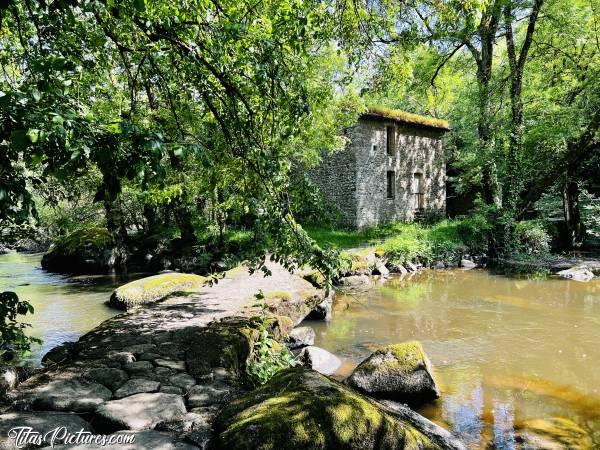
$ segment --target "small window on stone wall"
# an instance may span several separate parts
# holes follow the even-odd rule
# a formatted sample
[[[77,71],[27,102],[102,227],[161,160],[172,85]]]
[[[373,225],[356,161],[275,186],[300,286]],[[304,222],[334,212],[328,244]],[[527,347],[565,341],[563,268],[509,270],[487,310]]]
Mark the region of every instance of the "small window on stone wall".
[[[387,127],[386,128],[386,149],[388,156],[394,156],[395,152],[395,131],[394,127],[390,126],[389,126]]]
[[[392,200],[395,196],[395,172],[393,171],[387,171],[387,198]]]

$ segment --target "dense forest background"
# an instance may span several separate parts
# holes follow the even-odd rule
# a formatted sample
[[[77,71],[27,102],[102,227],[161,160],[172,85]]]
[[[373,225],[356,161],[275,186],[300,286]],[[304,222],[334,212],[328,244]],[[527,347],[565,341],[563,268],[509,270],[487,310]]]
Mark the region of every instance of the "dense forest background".
[[[111,249],[104,264],[118,271],[141,265],[154,271],[169,268],[207,272],[248,258],[260,268],[267,253],[290,268],[308,263],[330,277],[341,264],[337,249],[317,242],[305,231],[313,225],[335,227],[335,209],[322,203],[320,194],[305,175],[307,169],[318,164],[324,152],[342,151],[347,141],[344,132],[370,104],[449,119],[452,129],[446,139],[450,215],[467,216],[485,237],[487,255],[493,258],[516,255],[527,240],[533,248],[575,249],[593,245],[600,233],[598,129],[600,125],[600,3],[596,0],[349,1],[330,2],[293,0],[243,1],[200,0],[188,1],[7,0],[0,2],[0,216],[3,246],[47,248],[52,242],[65,248]]]

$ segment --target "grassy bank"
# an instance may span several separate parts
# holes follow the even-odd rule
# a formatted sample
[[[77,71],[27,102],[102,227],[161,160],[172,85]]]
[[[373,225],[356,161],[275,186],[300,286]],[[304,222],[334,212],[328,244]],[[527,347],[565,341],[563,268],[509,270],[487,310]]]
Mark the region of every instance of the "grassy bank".
[[[413,223],[395,223],[361,230],[335,229],[316,226],[307,226],[304,230],[321,246],[333,247],[343,250],[362,247],[373,247],[377,250],[385,253],[388,259],[399,264],[411,261],[418,261],[424,264],[428,264],[437,261],[456,261],[463,253],[473,253],[486,252],[488,226],[485,220],[479,216],[472,216],[467,218],[441,221],[432,225]]]

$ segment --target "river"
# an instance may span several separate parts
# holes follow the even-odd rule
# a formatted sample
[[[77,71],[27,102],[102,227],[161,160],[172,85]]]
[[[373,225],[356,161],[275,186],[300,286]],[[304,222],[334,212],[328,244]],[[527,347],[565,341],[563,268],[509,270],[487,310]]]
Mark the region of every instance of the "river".
[[[57,274],[49,273],[41,269],[41,254],[32,254],[10,253],[0,256],[0,292],[10,290],[16,292],[21,299],[28,300],[35,308],[35,315],[28,315],[22,320],[29,323],[33,326],[26,331],[29,334],[43,339],[43,345],[34,347],[30,360],[38,366],[42,356],[50,349],[66,341],[75,341],[82,335],[119,312],[105,305],[113,289],[124,282],[114,277],[104,276],[69,277]]]
[[[492,442],[497,449],[515,448],[515,428],[528,419],[567,417],[594,434],[594,449],[600,447],[600,280],[584,283],[559,279],[535,280],[509,278],[481,270],[425,271],[409,279],[396,278],[377,288],[351,295],[336,294],[332,321],[328,323],[311,322],[317,333],[315,344],[347,359],[337,376],[345,376],[378,345],[414,340],[421,341],[432,362],[442,393],[439,400],[421,410],[425,416],[455,431],[472,448],[483,448]]]
[[[529,419],[566,417],[592,433],[595,449],[600,446],[600,281],[585,283],[555,279],[535,280],[509,278],[481,270],[426,271],[409,278],[394,278],[380,286],[354,294],[336,294],[333,321],[308,323],[318,332],[315,344],[343,357],[346,362],[337,376],[344,377],[378,345],[413,340],[421,341],[435,368],[435,374],[442,392],[439,400],[421,409],[422,414],[454,431],[473,448],[483,448],[491,443],[495,449],[515,449],[515,429]],[[112,290],[125,281],[110,277],[70,277],[44,272],[40,267],[40,255],[8,254],[0,256],[0,291],[13,290],[33,304],[36,313],[25,320],[33,325],[29,332],[45,341],[41,347],[34,350],[32,360],[36,364],[47,350],[65,341],[72,341],[118,312],[104,305]]]

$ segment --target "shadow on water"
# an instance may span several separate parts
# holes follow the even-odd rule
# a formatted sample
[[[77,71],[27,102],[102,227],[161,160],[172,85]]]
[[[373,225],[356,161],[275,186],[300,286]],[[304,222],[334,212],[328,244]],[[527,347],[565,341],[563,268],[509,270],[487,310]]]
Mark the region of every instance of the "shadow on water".
[[[315,344],[352,361],[355,365],[370,354],[376,346],[416,339],[422,342],[434,366],[442,394],[441,399],[422,408],[422,414],[459,434],[471,448],[524,449],[521,441],[533,429],[539,448],[544,448],[546,437],[553,433],[563,439],[580,432],[593,439],[592,447],[568,441],[566,448],[600,448],[600,348],[597,344],[600,321],[600,280],[583,283],[554,279],[534,279],[510,278],[484,271],[457,271],[426,271],[410,279],[393,279],[381,287],[363,293],[335,296],[333,322],[327,324],[311,322],[317,333]],[[340,378],[350,374],[354,364],[344,364]]]
[[[39,364],[40,359],[47,351],[63,342],[77,340],[80,336],[93,328],[103,321],[119,313],[105,304],[114,288],[130,280],[142,277],[144,274],[133,274],[123,277],[105,275],[91,276],[75,276],[71,277],[47,272],[41,269],[41,254],[26,254],[12,253],[0,256],[0,291],[13,290],[22,298],[29,301],[35,308],[35,314],[24,318],[33,327],[27,332],[44,340],[42,346],[33,349],[31,359],[34,364]]]

